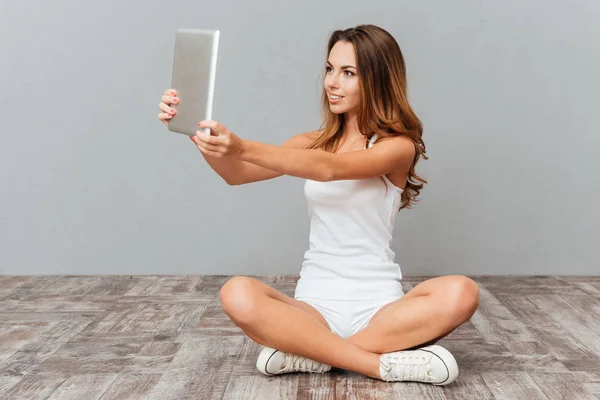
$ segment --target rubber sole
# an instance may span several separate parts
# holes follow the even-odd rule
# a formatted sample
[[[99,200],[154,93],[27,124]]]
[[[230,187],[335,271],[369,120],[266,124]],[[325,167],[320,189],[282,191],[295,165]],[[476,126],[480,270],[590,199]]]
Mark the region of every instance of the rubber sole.
[[[267,367],[268,363],[271,358],[278,350],[272,348],[264,347],[261,351],[257,360],[256,366],[259,371],[264,374],[268,376],[272,376],[277,374],[270,373],[267,371]]]
[[[453,382],[458,376],[458,366],[454,357],[448,350],[436,344],[417,349],[419,350],[425,351],[432,354],[443,362],[447,370],[448,374],[447,379],[441,382],[437,383],[431,383],[434,385],[438,385],[442,386]]]

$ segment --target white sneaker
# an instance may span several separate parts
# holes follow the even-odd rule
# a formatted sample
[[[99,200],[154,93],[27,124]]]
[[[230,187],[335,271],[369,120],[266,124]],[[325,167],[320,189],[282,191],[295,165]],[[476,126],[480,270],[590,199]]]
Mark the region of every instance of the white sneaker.
[[[455,359],[449,351],[438,345],[431,345],[413,350],[406,350],[381,354],[380,357],[380,375],[382,380],[387,381],[412,381],[428,383],[435,385],[446,385],[454,381],[458,376],[458,367]]]
[[[322,373],[327,372],[331,370],[331,366],[303,357],[290,353],[286,353],[276,349],[264,347],[260,353],[256,365],[259,371],[266,375],[274,375],[286,373],[297,372]]]

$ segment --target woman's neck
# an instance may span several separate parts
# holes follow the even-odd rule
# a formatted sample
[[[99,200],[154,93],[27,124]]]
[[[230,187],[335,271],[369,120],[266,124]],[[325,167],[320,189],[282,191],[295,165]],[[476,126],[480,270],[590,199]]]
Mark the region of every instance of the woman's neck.
[[[358,127],[357,120],[357,115],[354,111],[353,113],[348,112],[344,114],[343,131],[343,137],[347,140],[351,141],[355,140],[359,140],[361,136],[364,137],[360,131]]]

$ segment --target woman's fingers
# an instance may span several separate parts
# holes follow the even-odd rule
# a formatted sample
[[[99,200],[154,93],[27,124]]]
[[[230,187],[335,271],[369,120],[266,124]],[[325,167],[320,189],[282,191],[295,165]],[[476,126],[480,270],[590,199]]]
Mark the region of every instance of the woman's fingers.
[[[198,144],[198,142],[196,142],[198,149],[204,154],[215,157],[219,155],[219,153],[215,151],[207,149],[204,145],[205,144]]]
[[[227,128],[217,121],[211,120],[203,120],[205,121],[201,121],[196,125],[201,128],[208,128],[212,131],[217,133],[217,135],[222,134],[224,134],[228,132]]]
[[[219,156],[221,153],[217,150],[219,150],[219,147],[215,145],[204,142],[201,140],[196,136],[195,135],[192,139],[202,153],[207,154],[213,156]]]
[[[164,93],[159,104],[159,108],[162,112],[158,114],[158,118],[168,127],[168,120],[172,118],[176,114],[176,110],[169,106],[173,103],[178,103],[180,100],[176,97],[177,93],[174,89],[167,89]]]
[[[177,96],[177,92],[173,89],[167,89],[163,94],[163,101],[168,100],[168,103],[172,103],[174,98]]]
[[[161,101],[169,105],[172,104],[176,104],[179,102],[179,98],[175,96],[165,95],[163,95],[161,99]]]
[[[164,103],[159,103],[159,109],[165,113],[173,115],[176,114],[176,110]]]
[[[169,121],[172,117],[172,115],[167,113],[159,113],[158,116],[159,120],[160,120],[167,125],[168,119]]]
[[[168,112],[163,112],[158,114],[159,118],[170,119],[173,117],[174,113]]]
[[[204,141],[203,141],[196,136],[195,138],[194,136],[194,142],[199,146],[207,150],[212,151],[218,152],[219,148],[219,146],[214,144],[208,143]]]

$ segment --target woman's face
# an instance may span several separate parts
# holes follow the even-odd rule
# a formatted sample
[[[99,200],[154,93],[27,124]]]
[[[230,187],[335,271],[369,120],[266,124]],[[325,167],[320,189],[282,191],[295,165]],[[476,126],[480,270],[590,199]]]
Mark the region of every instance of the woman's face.
[[[340,114],[357,110],[360,103],[360,95],[359,80],[357,73],[356,61],[353,44],[345,41],[338,41],[331,50],[325,67],[326,71],[324,82],[324,88],[328,96],[330,109],[333,113]],[[336,95],[341,96],[341,99],[332,98],[332,95]]]

